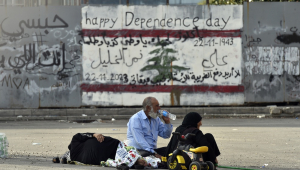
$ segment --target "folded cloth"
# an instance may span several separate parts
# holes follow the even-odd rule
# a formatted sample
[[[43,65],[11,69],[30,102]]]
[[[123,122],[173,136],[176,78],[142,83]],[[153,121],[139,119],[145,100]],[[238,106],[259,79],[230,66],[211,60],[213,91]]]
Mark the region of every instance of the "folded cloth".
[[[155,157],[156,156],[151,155],[143,158],[147,161],[149,167],[151,167],[157,169],[159,165],[161,162],[161,160],[160,159]]]
[[[136,148],[129,146],[128,146],[123,142],[120,141],[119,145],[118,145],[116,153],[115,160],[111,159],[108,159],[106,162],[102,161],[101,161],[100,165],[105,166],[113,167],[117,167],[118,165],[125,164],[129,167],[132,167],[139,158],[142,158],[136,149]]]

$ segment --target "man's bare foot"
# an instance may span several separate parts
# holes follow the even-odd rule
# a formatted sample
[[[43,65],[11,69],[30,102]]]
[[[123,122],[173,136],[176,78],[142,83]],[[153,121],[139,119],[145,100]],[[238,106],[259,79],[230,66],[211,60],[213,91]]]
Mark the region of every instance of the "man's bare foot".
[[[147,166],[147,164],[146,160],[142,159],[138,159],[136,163],[138,165]]]

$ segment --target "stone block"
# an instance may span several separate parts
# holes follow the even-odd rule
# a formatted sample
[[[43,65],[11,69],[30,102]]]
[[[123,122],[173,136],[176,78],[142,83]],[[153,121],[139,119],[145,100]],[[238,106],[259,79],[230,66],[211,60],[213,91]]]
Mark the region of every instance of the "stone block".
[[[201,115],[205,114],[204,113],[204,111],[203,107],[187,107],[186,110],[186,114],[190,113],[191,112],[196,112],[200,114]]]
[[[44,120],[67,120],[67,117],[65,116],[46,116],[45,115]]]
[[[296,106],[297,107],[292,107],[294,111],[294,113],[300,113],[300,107]]]
[[[83,113],[84,115],[84,109],[67,109],[67,113],[66,111],[67,116],[82,116]]]
[[[90,117],[86,116],[85,117],[81,116],[68,116],[67,119],[69,121],[82,120],[90,120]]]
[[[49,115],[54,116],[67,116],[67,109],[50,109],[49,111]]]
[[[30,117],[22,117],[22,119],[20,119],[21,120],[27,121],[28,120],[29,121],[29,120],[44,120],[44,116],[30,116]],[[19,119],[18,119],[19,120]]]
[[[282,112],[282,108],[274,107],[270,107],[269,110],[271,115],[280,115]]]
[[[112,116],[115,120],[129,120],[131,116],[132,115],[116,115]]]
[[[203,109],[203,115],[212,114],[214,114],[221,113],[222,109],[223,108],[216,108],[206,107],[204,108]]]
[[[0,121],[16,121],[18,119],[15,117],[0,117]]]
[[[100,115],[96,116],[90,116],[90,120],[91,119],[95,120],[104,118],[109,119],[111,119],[112,116],[109,116]]]
[[[282,113],[288,114],[292,114],[293,116],[294,112],[294,108],[290,107],[283,107],[282,109]]]
[[[136,113],[136,109],[134,108],[120,108],[117,113],[116,115],[132,115]]]
[[[186,115],[176,115],[176,119],[183,119],[185,116]]]
[[[50,109],[32,109],[31,114],[31,116],[46,116],[51,114],[49,113]]]
[[[270,108],[268,107],[253,107],[253,113],[256,114],[270,114]]]
[[[139,108],[135,108],[135,113],[134,114],[144,109],[141,107],[137,107]]]
[[[236,111],[237,113],[235,114],[254,114],[254,108],[252,107],[236,107]]]
[[[15,112],[15,116],[31,116],[31,109],[16,109],[14,110]]]
[[[93,116],[100,115],[100,111],[101,112],[99,108],[89,109],[85,108],[87,109],[82,109],[83,111],[82,115],[83,114],[84,114],[88,116]]]
[[[182,108],[170,108],[169,112],[176,115],[186,115],[186,108],[180,107]]]
[[[100,108],[100,112],[99,115],[117,115],[120,109],[118,108]]]
[[[290,117],[288,118],[292,117],[296,116],[294,114],[290,114],[289,112],[289,114],[283,113],[278,116],[283,117]]]
[[[97,119],[107,120],[111,120],[113,116],[109,115],[101,115],[97,117],[99,118]]]
[[[0,110],[0,117],[15,117],[15,111],[13,110],[8,110],[4,109],[6,110],[2,109],[4,110]]]
[[[233,115],[239,114],[239,109],[238,109],[235,107],[223,107],[221,108],[215,107],[216,111],[215,113],[228,114],[235,114]]]

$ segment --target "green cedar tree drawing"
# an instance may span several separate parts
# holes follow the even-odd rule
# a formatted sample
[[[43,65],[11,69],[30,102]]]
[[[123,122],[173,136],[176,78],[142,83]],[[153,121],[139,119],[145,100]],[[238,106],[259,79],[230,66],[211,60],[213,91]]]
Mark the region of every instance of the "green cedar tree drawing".
[[[178,52],[171,48],[167,48],[165,47],[171,44],[171,42],[165,41],[161,41],[155,44],[157,45],[154,46],[161,46],[161,48],[158,48],[150,52],[149,54],[155,54],[155,56],[147,61],[149,64],[149,62],[153,62],[153,64],[143,67],[140,71],[157,70],[159,74],[154,77],[153,77],[152,81],[155,83],[158,82],[162,82],[166,80],[167,79],[172,79],[171,64],[173,61],[177,61],[178,59],[175,57],[171,55],[175,53]],[[190,68],[183,67],[174,65],[172,65],[172,71],[176,71],[189,70]]]

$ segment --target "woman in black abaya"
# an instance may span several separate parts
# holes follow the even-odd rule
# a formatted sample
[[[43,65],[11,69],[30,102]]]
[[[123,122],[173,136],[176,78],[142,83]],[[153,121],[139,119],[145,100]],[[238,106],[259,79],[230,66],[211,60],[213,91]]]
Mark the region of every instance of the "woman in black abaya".
[[[192,133],[196,135],[195,138],[194,138],[187,142],[195,147],[206,146],[208,147],[208,152],[204,153],[203,152],[203,157],[204,161],[210,161],[216,164],[218,163],[217,156],[219,156],[220,152],[217,145],[215,140],[212,134],[208,133],[204,135],[200,129],[199,131],[199,129],[202,124],[202,118],[199,113],[193,112],[189,112],[184,118],[182,125],[176,128],[175,132],[179,132],[181,135],[185,135],[188,133]],[[177,137],[173,135],[167,147],[167,155],[166,155],[168,158],[168,154],[173,152],[177,147],[178,143],[178,141]]]
[[[109,159],[115,159],[118,151],[119,146],[125,147],[119,140],[112,138],[108,136],[103,136],[102,134],[92,133],[78,133],[74,135],[70,144],[68,147],[71,161],[76,161],[85,164],[100,165],[101,161],[106,161]],[[124,151],[119,157],[122,156],[122,163],[126,163],[130,168],[134,164],[138,165],[147,166],[147,162],[139,155],[135,155],[134,150],[130,150],[128,153]]]

